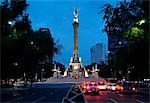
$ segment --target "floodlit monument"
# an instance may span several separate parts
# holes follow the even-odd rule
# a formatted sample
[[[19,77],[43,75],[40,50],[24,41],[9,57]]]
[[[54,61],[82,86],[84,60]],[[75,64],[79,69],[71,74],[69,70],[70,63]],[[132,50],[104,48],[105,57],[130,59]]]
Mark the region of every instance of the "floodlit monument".
[[[87,77],[87,73],[88,74],[85,69],[82,69],[82,66],[81,57],[78,56],[78,28],[79,26],[78,13],[77,9],[74,9],[74,13],[73,11],[74,17],[73,21],[74,35],[74,45],[73,58],[72,56],[70,60],[69,67],[70,67],[68,71],[72,71],[68,73],[70,74],[69,75],[76,78],[84,76]]]

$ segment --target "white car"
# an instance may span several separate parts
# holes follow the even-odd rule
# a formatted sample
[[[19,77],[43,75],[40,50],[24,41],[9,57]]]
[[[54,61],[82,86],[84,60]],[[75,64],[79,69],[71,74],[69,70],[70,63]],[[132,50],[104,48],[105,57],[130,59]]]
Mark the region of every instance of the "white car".
[[[117,80],[116,79],[112,80],[114,79],[110,80],[108,80],[107,83],[107,89],[109,90],[113,90],[114,91],[116,87],[117,83]]]
[[[91,81],[91,82],[86,83],[83,88],[83,91],[86,93],[99,93],[99,89],[97,83],[95,81]]]
[[[100,81],[99,83],[98,81],[98,89],[101,90],[106,90],[107,88],[107,86],[105,82],[104,81]]]

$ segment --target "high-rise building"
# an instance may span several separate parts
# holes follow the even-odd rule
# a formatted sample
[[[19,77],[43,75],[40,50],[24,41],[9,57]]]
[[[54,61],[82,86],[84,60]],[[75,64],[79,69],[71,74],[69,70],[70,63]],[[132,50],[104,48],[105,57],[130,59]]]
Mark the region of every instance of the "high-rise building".
[[[123,47],[127,44],[127,41],[125,39],[121,38],[117,35],[108,35],[108,53],[109,59],[112,59],[115,55],[116,51],[117,53],[118,48]]]
[[[102,62],[106,63],[106,58],[105,49],[105,45],[101,43],[96,44],[95,46],[91,47],[90,51],[91,53],[91,63],[95,63],[100,64]]]

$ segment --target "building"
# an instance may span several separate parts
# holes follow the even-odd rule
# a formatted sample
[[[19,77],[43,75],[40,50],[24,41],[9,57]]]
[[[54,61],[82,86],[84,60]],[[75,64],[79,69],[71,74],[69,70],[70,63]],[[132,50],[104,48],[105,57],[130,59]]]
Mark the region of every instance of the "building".
[[[99,64],[103,61],[105,64],[106,62],[106,60],[107,56],[105,52],[106,48],[105,50],[105,45],[101,43],[96,44],[95,46],[91,47],[90,51],[91,53],[91,63],[95,63]]]
[[[50,35],[50,31],[49,28],[39,28],[39,31],[42,32],[49,33]]]
[[[126,40],[121,38],[117,35],[108,35],[108,53],[109,59],[112,59],[115,55],[116,51],[117,53],[118,48],[124,47],[127,43],[127,41]]]

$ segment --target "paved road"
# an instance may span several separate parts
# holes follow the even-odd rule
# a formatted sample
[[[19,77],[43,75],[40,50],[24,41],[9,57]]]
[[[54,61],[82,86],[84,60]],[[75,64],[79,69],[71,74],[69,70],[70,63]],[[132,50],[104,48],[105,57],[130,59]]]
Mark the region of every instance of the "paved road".
[[[100,95],[85,95],[85,97],[88,103],[149,103],[149,96],[147,95],[133,94],[117,94],[114,92],[106,91],[102,91]]]
[[[64,96],[66,96],[66,95],[68,91],[72,85],[73,84],[56,84],[58,83],[53,84],[43,83],[44,84],[40,83],[35,86],[38,88],[26,89],[14,89],[6,90],[2,90],[1,98],[1,102],[10,102],[8,103],[15,102],[30,102],[34,103],[41,102],[58,103],[61,103]]]
[[[103,78],[94,79],[96,78],[82,78],[78,79],[70,78],[63,78],[59,79],[55,78],[52,78],[44,82],[33,83],[33,88],[31,89],[12,89],[6,90],[2,89],[1,92],[1,102],[10,102],[8,103],[15,102],[30,102],[34,103],[39,102],[58,103],[61,103],[63,99],[63,97],[67,95],[68,90],[72,87],[73,83],[75,83],[78,85],[83,81],[100,80]],[[99,95],[85,95],[85,98],[88,103],[149,103],[149,95],[144,95],[139,92],[139,94],[133,95],[116,94],[116,93],[108,91],[104,91]],[[144,90],[143,92],[145,92]]]

